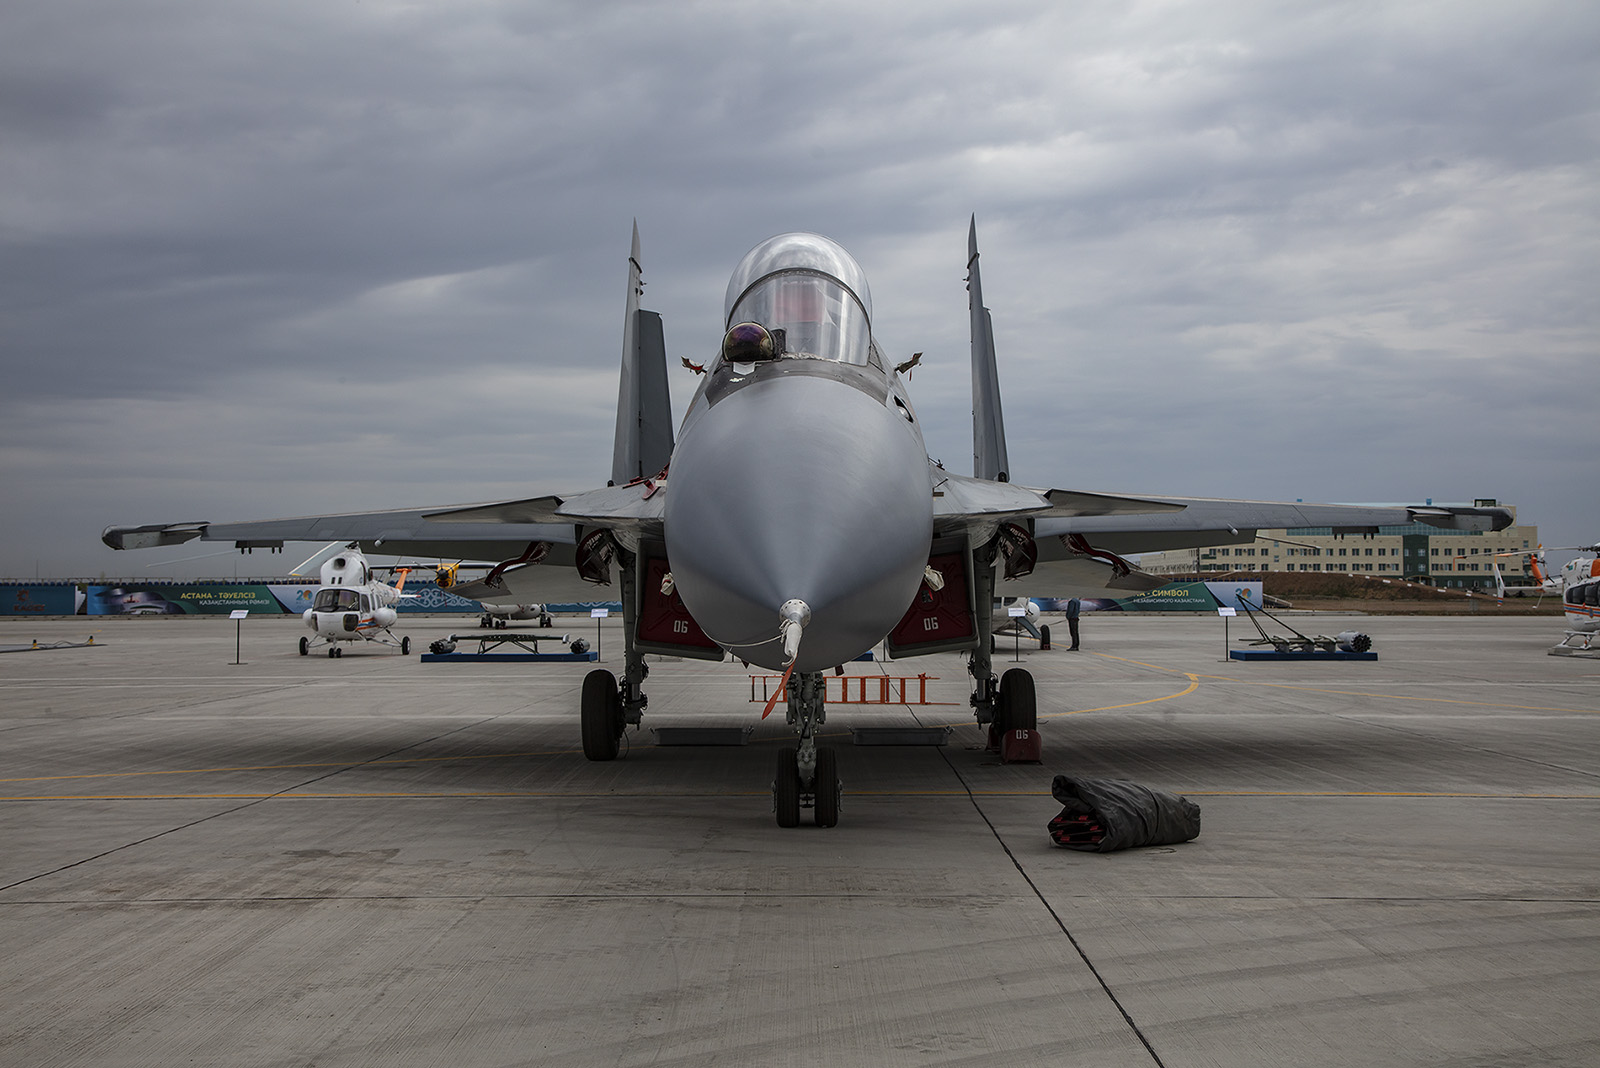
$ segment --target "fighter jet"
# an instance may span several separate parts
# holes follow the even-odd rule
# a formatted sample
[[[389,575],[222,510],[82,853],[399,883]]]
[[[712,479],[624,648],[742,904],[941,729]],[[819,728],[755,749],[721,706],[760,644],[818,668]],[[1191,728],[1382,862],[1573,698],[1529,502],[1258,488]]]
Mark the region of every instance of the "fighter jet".
[[[1008,582],[1033,574],[1031,586],[1085,597],[1148,583],[1123,557],[1159,549],[1251,543],[1257,529],[1318,526],[1351,533],[1419,521],[1454,529],[1501,529],[1512,521],[1505,509],[1318,505],[1104,494],[1011,483],[990,312],[983,302],[974,218],[966,258],[973,378],[973,473],[957,474],[930,460],[902,372],[873,335],[873,300],[864,270],[839,243],[814,233],[788,232],[760,242],[739,261],[726,288],[721,336],[706,346],[698,388],[674,439],[661,319],[639,306],[642,286],[637,225],[629,262],[622,365],[611,481],[589,492],[445,509],[352,514],[244,523],[187,523],[107,528],[102,539],[114,549],[174,544],[194,538],[232,541],[241,549],[337,538],[373,551],[497,561],[488,581],[511,598],[585,600],[574,584],[620,585],[625,645],[622,677],[597,668],[584,679],[579,716],[584,753],[594,761],[615,759],[625,728],[643,721],[648,653],[741,660],[784,673],[785,714],[797,741],[779,751],[772,788],[777,823],[795,827],[807,808],[822,827],[838,823],[841,795],[835,752],[816,740],[825,716],[823,674],[883,642],[893,657],[967,650],[975,721],[999,731],[1035,728],[1038,697],[1027,669],[992,672],[992,601]]]

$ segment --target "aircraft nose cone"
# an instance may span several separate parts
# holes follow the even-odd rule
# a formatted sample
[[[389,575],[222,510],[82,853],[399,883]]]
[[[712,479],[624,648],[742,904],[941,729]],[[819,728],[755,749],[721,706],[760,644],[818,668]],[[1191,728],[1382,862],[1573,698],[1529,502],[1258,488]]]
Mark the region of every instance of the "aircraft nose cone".
[[[815,671],[843,663],[871,648],[904,614],[925,568],[932,530],[932,503],[924,448],[902,416],[854,388],[829,379],[798,376],[753,383],[726,396],[684,431],[673,456],[664,514],[668,557],[684,603],[708,635],[740,657],[775,671],[784,666],[779,609],[790,600],[804,601],[813,616],[805,629],[795,670]]]

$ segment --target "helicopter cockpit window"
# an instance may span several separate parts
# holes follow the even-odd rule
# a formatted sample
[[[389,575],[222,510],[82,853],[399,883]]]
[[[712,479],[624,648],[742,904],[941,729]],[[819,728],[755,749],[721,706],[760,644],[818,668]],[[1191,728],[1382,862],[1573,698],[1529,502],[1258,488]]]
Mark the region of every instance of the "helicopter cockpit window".
[[[872,343],[867,315],[855,295],[836,279],[816,271],[797,268],[772,274],[750,287],[733,309],[730,320],[741,325],[761,324],[772,339],[782,339],[776,353],[777,357],[800,356],[829,359],[859,365],[867,364]]]
[[[356,611],[359,604],[358,593],[352,589],[325,588],[318,591],[314,599],[313,610],[319,612]]]

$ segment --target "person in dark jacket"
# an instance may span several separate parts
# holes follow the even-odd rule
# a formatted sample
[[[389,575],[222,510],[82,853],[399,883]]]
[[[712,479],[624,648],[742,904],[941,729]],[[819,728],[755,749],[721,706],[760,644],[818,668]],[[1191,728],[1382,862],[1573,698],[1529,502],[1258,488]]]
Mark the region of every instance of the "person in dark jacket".
[[[1066,618],[1068,623],[1071,639],[1069,651],[1079,650],[1079,632],[1080,600],[1075,597],[1068,601],[1066,611]]]

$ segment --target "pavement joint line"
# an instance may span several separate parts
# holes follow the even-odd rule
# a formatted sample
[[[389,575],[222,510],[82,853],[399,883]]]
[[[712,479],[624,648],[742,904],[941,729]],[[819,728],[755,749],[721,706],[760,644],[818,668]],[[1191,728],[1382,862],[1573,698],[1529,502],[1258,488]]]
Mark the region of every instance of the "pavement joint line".
[[[1427,703],[1441,703],[1500,709],[1595,714],[1600,714],[1600,708],[1565,708],[1511,704],[1458,699],[1363,692],[1295,684],[1280,683],[1215,674],[1186,672],[1164,666],[1103,653],[1094,653],[1098,657],[1130,663],[1174,674],[1183,674],[1197,684],[1200,679],[1236,683],[1243,685],[1287,689],[1295,691]]]
[[[1534,766],[1592,778],[1597,777],[1597,773],[1590,769],[1547,761],[1536,760],[1523,755],[1485,746],[1471,745],[1451,737],[1445,743],[1466,751],[1488,754],[1503,760],[1526,762]],[[1359,713],[1335,713],[1334,717],[1345,722],[1358,723],[1368,727],[1427,741],[1438,742],[1437,738],[1427,732],[1381,719],[1374,719]]]
[[[1568,708],[1511,704],[1460,699],[1365,692],[1233,678],[1234,677],[1205,675],[1201,678],[1253,686],[1286,689],[1296,691],[1424,703],[1440,703],[1499,709],[1590,714],[1600,714],[1600,708]]]
[[[18,879],[8,884],[0,885],[0,892],[72,869],[137,846],[252,807],[280,794],[330,778],[360,765],[358,764],[315,777],[300,784],[262,797],[228,798],[224,797],[215,799],[240,799],[246,802],[145,836],[136,840],[122,843],[90,856],[59,865],[51,869]],[[468,728],[463,727],[395,749],[394,753],[438,740]],[[490,716],[478,722],[491,722],[496,717]]]
[[[1068,941],[1157,1068],[1165,1068],[1164,1063],[1145,1034],[1063,919],[1028,873],[1003,836],[979,803],[977,794],[973,791],[959,768],[941,748],[940,756],[964,788],[971,805],[1030,890]]]
[[[688,900],[860,900],[878,902],[893,898],[915,901],[939,900],[946,901],[990,900],[979,894],[930,894],[914,892],[895,894],[851,892],[829,893],[751,890],[734,890],[718,892],[614,892],[493,893],[460,895],[391,894],[265,895],[257,897],[85,898],[70,897],[0,899],[0,908],[45,905],[70,905],[80,907],[166,906],[188,904],[330,903],[371,901],[462,902],[484,903],[502,901],[590,901],[595,903]],[[1139,901],[1298,902],[1303,904],[1368,903],[1587,905],[1600,904],[1600,897],[1461,895],[1430,897],[1407,895],[1159,894],[1139,894]],[[1096,894],[1066,893],[1066,899],[1102,903],[1106,898]]]
[[[383,894],[273,895],[252,897],[72,898],[0,899],[0,907],[62,904],[80,907],[159,906],[198,904],[316,903],[407,901],[448,903],[510,901],[587,901],[601,903],[613,901],[732,900],[748,899],[837,901],[844,900],[884,901],[886,896],[881,893],[840,892],[835,893],[744,890],[717,892],[596,893],[592,892],[552,893],[502,893],[465,895]],[[942,900],[951,901],[987,900],[976,894],[928,894],[907,892],[896,896],[908,901]]]
[[[294,786],[280,791],[247,793],[63,794],[20,795],[0,798],[0,804],[52,802],[190,800],[316,800],[409,799],[414,800],[496,798],[593,799],[768,797],[771,790],[651,792],[619,791],[451,791],[431,792],[399,791],[305,792]],[[1200,797],[1367,798],[1581,801],[1600,801],[1600,793],[1509,793],[1397,791],[1297,791],[1181,789],[1183,795]],[[895,798],[926,797],[961,798],[1040,798],[1052,796],[1050,790],[874,790],[852,789],[850,797]]]

